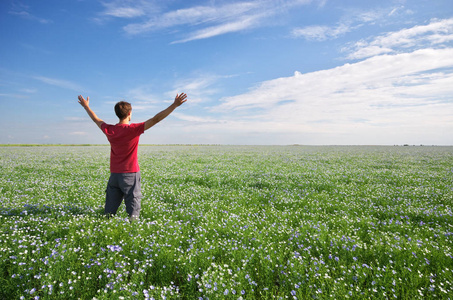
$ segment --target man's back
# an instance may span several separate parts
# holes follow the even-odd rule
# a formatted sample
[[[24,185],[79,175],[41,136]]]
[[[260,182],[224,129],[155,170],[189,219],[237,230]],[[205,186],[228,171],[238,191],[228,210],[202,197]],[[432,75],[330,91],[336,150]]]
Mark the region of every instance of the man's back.
[[[111,173],[130,173],[139,172],[140,170],[137,157],[138,144],[140,135],[144,133],[144,121],[143,123],[121,124],[111,125],[106,123],[102,124],[101,129],[109,141],[111,146],[110,163],[110,169]]]

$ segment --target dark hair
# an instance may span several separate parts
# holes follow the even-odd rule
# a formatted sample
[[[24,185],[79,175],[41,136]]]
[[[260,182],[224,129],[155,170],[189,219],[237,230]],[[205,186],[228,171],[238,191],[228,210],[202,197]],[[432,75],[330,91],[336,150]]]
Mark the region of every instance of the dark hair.
[[[120,120],[122,120],[126,118],[132,110],[132,107],[130,103],[123,101],[119,101],[121,102],[116,103],[115,108],[114,106],[115,113]]]

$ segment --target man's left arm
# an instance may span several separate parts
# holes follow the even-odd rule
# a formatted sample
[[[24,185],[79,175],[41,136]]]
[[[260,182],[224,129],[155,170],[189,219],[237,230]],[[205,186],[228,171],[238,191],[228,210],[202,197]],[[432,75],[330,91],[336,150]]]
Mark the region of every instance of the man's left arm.
[[[177,94],[174,101],[169,107],[155,115],[155,116],[146,121],[144,125],[144,129],[145,131],[164,119],[170,114],[178,107],[187,101],[187,95],[184,93],[180,93],[182,94]]]

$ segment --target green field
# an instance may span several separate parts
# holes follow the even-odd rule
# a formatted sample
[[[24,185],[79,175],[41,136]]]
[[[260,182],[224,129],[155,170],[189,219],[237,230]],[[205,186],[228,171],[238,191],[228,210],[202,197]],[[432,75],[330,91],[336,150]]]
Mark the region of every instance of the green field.
[[[109,148],[105,146],[87,147],[0,147],[0,227],[0,299],[294,299],[453,299],[453,147],[409,147],[209,146],[139,146],[139,161],[142,172],[142,213],[139,221],[129,224],[123,204],[116,217],[107,219],[102,215],[105,189],[109,174]]]

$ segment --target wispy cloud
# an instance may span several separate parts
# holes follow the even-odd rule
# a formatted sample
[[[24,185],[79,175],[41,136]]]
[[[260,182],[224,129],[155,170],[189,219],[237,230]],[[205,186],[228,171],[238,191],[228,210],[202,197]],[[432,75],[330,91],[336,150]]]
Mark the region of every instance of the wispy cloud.
[[[153,17],[146,22],[142,23],[130,24],[123,28],[128,34],[135,35],[150,31],[181,26],[189,27],[189,32],[187,37],[176,41],[173,43],[181,43],[195,40],[208,38],[227,33],[241,31],[255,25],[262,13],[260,3],[244,2],[229,4],[221,6],[200,6],[172,11]]]
[[[47,24],[53,22],[51,20],[39,17],[31,13],[31,7],[22,3],[18,2],[13,2],[9,11],[9,14],[18,16],[32,21],[36,21],[42,24]]]
[[[220,75],[194,72],[194,73],[187,75],[180,79],[175,80],[170,87],[157,87],[152,84],[136,86],[125,92],[124,97],[120,97],[116,100],[123,99],[132,103],[134,111],[150,111],[161,108],[163,103],[168,103],[173,101],[176,94],[184,92],[190,96],[190,105],[199,104],[206,104],[214,99],[214,96],[218,94],[221,90],[219,83],[223,79],[234,77],[234,75]],[[161,90],[166,89],[169,91],[162,94],[156,92],[157,90]]]
[[[296,71],[294,76],[275,79],[261,83],[258,87],[245,94],[222,99],[222,104],[217,107],[217,111],[238,110],[273,109],[285,100],[286,106],[302,105],[319,105],[332,108],[359,103],[384,107],[394,104],[405,105],[426,104],[428,100],[445,97],[445,91],[453,92],[453,83],[450,89],[448,85],[453,78],[453,48],[445,49],[424,49],[402,54],[377,56],[354,64],[348,64],[332,69],[303,74]],[[444,68],[443,72],[437,71]]]
[[[311,25],[303,27],[294,28],[291,33],[292,36],[296,38],[304,38],[313,41],[324,41],[338,38],[367,24],[372,24],[378,20],[382,21],[386,17],[397,14],[395,13],[401,9],[395,8],[390,11],[381,9],[365,11],[354,11],[347,14],[341,18],[338,22],[333,25]]]
[[[184,36],[172,43],[183,43],[196,40],[209,38],[228,33],[241,31],[256,27],[261,26],[266,18],[295,6],[304,5],[310,2],[309,0],[284,0],[278,1],[265,0],[253,1],[224,2],[220,4],[201,5],[165,12],[160,12],[148,8],[144,6],[143,1],[127,1],[127,3],[116,1],[103,4],[106,8],[101,15],[123,18],[129,18],[140,17],[140,22],[131,23],[123,27],[124,31],[130,35],[137,35],[149,32],[165,29],[172,29],[173,32],[184,32]]]
[[[323,40],[333,39],[346,33],[352,30],[352,27],[348,24],[339,24],[333,27],[316,25],[312,26],[308,26],[301,28],[296,28],[292,30],[292,36],[297,38],[298,37],[303,37],[308,40],[325,41]]]
[[[216,118],[208,117],[204,117],[194,116],[177,112],[175,112],[171,115],[181,120],[191,122],[192,124],[194,123],[207,124],[205,123],[214,124],[225,124],[225,122]]]
[[[174,97],[177,93],[184,92],[190,96],[190,103],[206,103],[212,100],[213,96],[218,94],[221,92],[221,88],[219,84],[222,80],[229,78],[234,77],[234,75],[221,75],[201,73],[194,73],[186,78],[178,80],[174,83],[174,88],[166,95],[169,97]]]
[[[348,56],[349,59],[361,59],[385,53],[396,53],[402,51],[406,51],[409,49],[424,47],[443,47],[448,43],[453,41],[453,18],[449,19],[439,20],[432,20],[428,25],[421,25],[395,32],[391,32],[374,38],[370,41],[361,40],[350,47],[343,50],[351,52]]]
[[[76,91],[80,91],[84,89],[79,85],[70,81],[65,80],[61,79],[52,78],[41,76],[34,76],[33,78],[44,83],[62,88]]]
[[[107,101],[105,102],[113,107],[115,103],[122,100],[127,101],[131,103],[133,108],[133,112],[138,114],[139,117],[141,112],[154,111],[158,105],[162,98],[156,92],[156,87],[150,84],[144,84],[129,89],[122,94],[115,96]]]
[[[153,2],[140,0],[139,1],[129,0],[117,0],[109,2],[101,2],[105,9],[101,14],[103,16],[115,17],[120,18],[131,18],[140,17],[152,13],[156,12],[157,6]]]
[[[195,40],[210,38],[216,36],[228,33],[241,31],[252,27],[255,25],[257,25],[260,18],[260,16],[257,15],[253,16],[247,16],[241,19],[231,22],[209,27],[196,31],[184,39],[173,42],[173,43],[183,43]]]
[[[336,133],[342,135],[359,135],[366,139],[373,132],[384,132],[389,135],[406,130],[413,136],[421,130],[425,133],[436,134],[440,128],[453,128],[451,95],[453,94],[453,48],[448,46],[450,31],[450,20],[439,20],[427,26],[419,26],[387,34],[384,39],[390,47],[396,45],[412,45],[419,41],[423,32],[423,41],[431,41],[423,44],[418,48],[408,47],[406,52],[395,52],[391,54],[372,56],[358,62],[341,66],[331,69],[308,73],[295,72],[293,76],[279,78],[263,82],[255,88],[244,94],[221,99],[221,104],[212,110],[218,113],[229,113],[237,116],[232,121],[247,123],[243,127],[257,132],[314,133]],[[435,44],[438,48],[428,47]],[[407,38],[402,43],[401,37]]]
[[[128,101],[132,101],[137,100],[141,102],[151,103],[155,103],[157,98],[158,98],[153,91],[153,87],[150,85],[142,85],[133,88],[128,91],[127,91],[125,99]]]
[[[24,99],[30,97],[27,95],[20,94],[4,93],[0,93],[0,98],[11,98]]]
[[[146,22],[127,25],[124,29],[127,32],[131,34],[138,34],[160,28],[168,28],[183,25],[191,25],[193,26],[203,24],[222,23],[233,19],[240,18],[247,14],[252,12],[260,7],[258,3],[234,3],[221,6],[198,6],[172,11],[166,13],[153,16]]]

